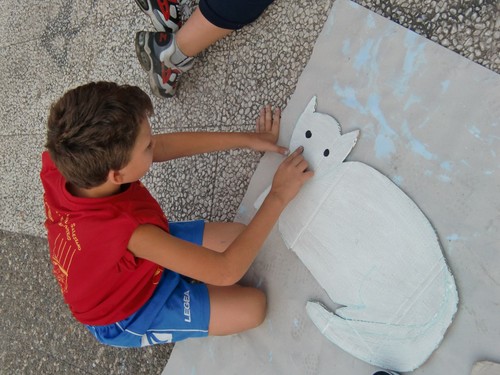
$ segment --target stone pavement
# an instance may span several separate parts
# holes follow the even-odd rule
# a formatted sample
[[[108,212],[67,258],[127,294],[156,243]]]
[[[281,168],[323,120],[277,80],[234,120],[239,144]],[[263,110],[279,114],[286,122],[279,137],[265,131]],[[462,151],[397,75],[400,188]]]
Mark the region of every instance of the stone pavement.
[[[0,23],[0,65],[2,89],[0,104],[1,125],[0,132],[0,172],[3,178],[0,187],[0,312],[0,373],[43,374],[149,374],[162,373],[172,347],[166,346],[136,350],[124,350],[104,347],[96,343],[81,325],[75,322],[63,302],[51,273],[47,247],[44,239],[42,193],[38,177],[44,141],[44,126],[50,104],[69,88],[91,81],[108,80],[137,85],[149,92],[147,80],[135,57],[133,39],[136,31],[153,28],[133,1],[110,2],[91,0],[37,2],[4,0]],[[333,0],[295,1],[276,0],[258,21],[220,41],[200,55],[195,67],[185,75],[177,97],[167,100],[153,98],[156,114],[151,121],[155,132],[183,130],[247,131],[252,129],[258,109],[265,103],[285,107],[332,5]],[[171,220],[205,219],[215,221],[232,220],[261,154],[244,150],[216,153],[184,159],[157,166],[145,177],[144,182],[156,197]],[[398,1],[360,0],[359,3],[496,72],[500,72],[500,5],[497,0]],[[197,2],[188,0],[184,7],[184,16],[188,17]]]

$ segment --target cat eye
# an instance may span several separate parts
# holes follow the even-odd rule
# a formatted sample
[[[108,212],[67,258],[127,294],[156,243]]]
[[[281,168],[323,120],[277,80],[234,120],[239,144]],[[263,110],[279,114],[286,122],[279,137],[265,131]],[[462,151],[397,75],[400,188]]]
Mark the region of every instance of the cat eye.
[[[308,130],[307,130],[305,134],[306,138],[311,138],[312,136],[312,132]]]
[[[329,149],[325,149],[323,155],[326,157],[328,157],[330,152]]]

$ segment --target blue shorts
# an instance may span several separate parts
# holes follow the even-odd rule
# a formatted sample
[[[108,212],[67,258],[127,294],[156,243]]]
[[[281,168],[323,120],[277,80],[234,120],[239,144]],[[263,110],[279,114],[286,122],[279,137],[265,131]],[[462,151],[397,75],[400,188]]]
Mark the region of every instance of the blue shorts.
[[[199,5],[200,11],[207,20],[214,25],[222,28],[234,30],[239,29],[248,24],[256,20],[263,12],[274,0],[200,0]]]
[[[161,280],[151,298],[136,312],[124,320],[104,326],[97,326],[85,325],[101,343],[117,347],[140,347],[158,344],[175,342],[194,337],[204,337],[208,335],[208,328],[210,317],[210,303],[207,286],[202,283],[192,283],[186,278],[172,271],[164,270]],[[170,233],[174,236],[201,245],[203,237],[204,223],[201,219],[196,221],[177,223],[169,223]]]

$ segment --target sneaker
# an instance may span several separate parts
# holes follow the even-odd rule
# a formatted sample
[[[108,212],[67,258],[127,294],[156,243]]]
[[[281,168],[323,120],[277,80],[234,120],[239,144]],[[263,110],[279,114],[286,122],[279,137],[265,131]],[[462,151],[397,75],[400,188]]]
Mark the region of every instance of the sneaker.
[[[176,32],[181,26],[181,20],[180,9],[178,0],[135,0],[144,13],[149,16],[156,30],[163,32]]]
[[[136,34],[135,44],[136,54],[143,69],[148,73],[150,86],[154,94],[159,97],[171,97],[175,95],[180,77],[182,73],[190,69],[194,63],[194,58],[190,57],[178,58],[176,53],[176,57],[179,61],[175,64],[171,61],[173,56],[177,51],[174,34],[163,32],[149,32],[141,31]]]

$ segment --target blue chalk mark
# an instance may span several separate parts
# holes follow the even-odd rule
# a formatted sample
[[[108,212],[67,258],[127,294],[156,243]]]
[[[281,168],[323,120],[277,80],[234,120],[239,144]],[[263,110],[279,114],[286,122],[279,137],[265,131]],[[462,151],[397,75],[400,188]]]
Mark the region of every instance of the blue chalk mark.
[[[494,171],[490,170],[486,170],[482,173],[484,173],[484,175],[488,175],[489,176],[494,174]]]
[[[414,32],[408,31],[405,37],[405,46],[409,49],[406,54],[404,63],[403,70],[406,75],[413,74],[420,65],[425,62],[425,56],[423,53],[427,42],[425,41],[416,46],[416,43],[419,37]]]
[[[414,139],[410,141],[411,146],[413,151],[418,154],[419,154],[425,158],[425,159],[430,160],[434,159],[434,157],[432,153],[427,150],[425,145],[419,141],[418,141]]]
[[[445,175],[444,176],[443,174],[438,176],[439,180],[443,181],[441,182],[445,182],[447,183],[451,182],[451,178],[449,176]]]
[[[469,133],[477,139],[488,144],[488,145],[492,145],[495,141],[499,141],[500,140],[500,136],[499,136],[492,134],[487,134],[487,135],[483,137],[480,129],[475,126],[476,125],[472,125],[468,127],[468,129]]]
[[[293,323],[295,328],[299,328],[300,323],[298,319],[296,318],[295,317]]]
[[[447,171],[452,171],[452,163],[448,161],[445,161],[440,164],[441,168]]]
[[[402,129],[403,133],[408,140],[412,151],[428,160],[436,159],[436,157],[429,151],[428,151],[426,146],[412,135],[408,126],[408,123],[405,121],[402,126]]]
[[[450,81],[448,80],[446,80],[441,82],[441,89],[442,93],[448,92],[447,91],[450,85]]]
[[[430,170],[426,170],[424,173],[425,176],[432,176],[433,174],[434,173]]]
[[[342,99],[342,103],[349,107],[358,111],[363,114],[366,114],[366,110],[357,99],[355,90],[351,87],[347,86],[343,89],[336,81],[334,85],[334,90],[337,95]]]
[[[366,24],[369,29],[372,29],[376,27],[374,18],[372,14],[368,14]]]
[[[382,40],[381,38],[375,41],[372,39],[368,39],[365,43],[359,50],[355,56],[353,66],[355,70],[359,72],[362,69],[368,73],[370,78],[373,78],[378,72],[378,63],[377,59],[378,51]]]
[[[346,56],[350,55],[350,51],[351,47],[350,41],[349,39],[345,39],[343,42],[342,47],[342,52],[344,56]]]
[[[417,45],[417,36],[415,33],[408,31],[405,36],[405,46],[407,49],[402,69],[402,74],[400,80],[396,83],[395,90],[395,95],[402,96],[408,89],[408,85],[411,78],[425,61],[424,50],[427,42],[423,42]]]
[[[418,103],[421,101],[421,98],[415,95],[411,94],[407,100],[405,104],[403,109],[406,111],[409,107],[410,108],[413,104]]]
[[[395,151],[395,148],[394,143],[391,138],[386,135],[388,134],[380,134],[376,136],[375,145],[375,151],[377,158],[387,158],[391,156]]]
[[[453,241],[457,241],[461,238],[460,237],[458,234],[454,233],[455,234],[452,234],[446,237],[446,240],[451,241],[449,242]]]
[[[480,129],[479,129],[475,126],[470,126],[468,129],[469,133],[473,135],[475,138],[480,139],[481,139],[481,133]]]
[[[271,351],[269,351],[268,356],[268,362],[272,362],[273,360],[273,352]]]
[[[360,49],[355,57],[354,64],[354,68],[359,71],[359,69],[369,61],[372,48],[374,44],[374,40],[370,39],[366,41],[366,42]]]
[[[397,175],[393,177],[392,176],[392,180],[396,185],[401,186],[403,182],[403,180],[404,180],[402,176]]]
[[[371,94],[368,99],[367,106],[369,113],[376,119],[380,126],[380,131],[376,138],[375,143],[375,153],[378,158],[386,158],[391,156],[395,151],[395,147],[394,143],[393,138],[397,136],[396,132],[390,127],[388,122],[385,117],[380,107],[380,98],[378,94]]]

